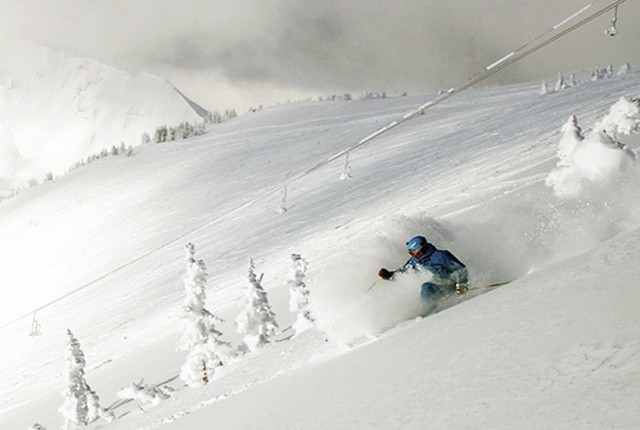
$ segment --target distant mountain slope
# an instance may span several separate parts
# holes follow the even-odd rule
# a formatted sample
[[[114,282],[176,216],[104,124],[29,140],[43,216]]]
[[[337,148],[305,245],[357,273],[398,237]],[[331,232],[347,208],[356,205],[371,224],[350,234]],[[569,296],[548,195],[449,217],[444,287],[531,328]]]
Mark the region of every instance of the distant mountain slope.
[[[132,75],[101,64],[90,59],[70,58],[45,48],[13,39],[0,39],[0,192],[48,172],[62,173],[71,165],[82,158],[113,146],[139,144],[144,132],[152,133],[158,125],[174,124],[184,121],[195,122],[201,120],[207,111],[182,94],[170,83],[149,74]]]

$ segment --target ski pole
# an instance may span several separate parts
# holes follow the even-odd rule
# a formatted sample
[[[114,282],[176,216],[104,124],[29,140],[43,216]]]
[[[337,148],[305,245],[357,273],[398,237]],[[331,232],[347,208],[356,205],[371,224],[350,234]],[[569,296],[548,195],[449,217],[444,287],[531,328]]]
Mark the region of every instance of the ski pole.
[[[371,284],[371,285],[366,291],[367,293],[375,287],[375,286],[378,282],[378,280],[377,280],[375,281]]]

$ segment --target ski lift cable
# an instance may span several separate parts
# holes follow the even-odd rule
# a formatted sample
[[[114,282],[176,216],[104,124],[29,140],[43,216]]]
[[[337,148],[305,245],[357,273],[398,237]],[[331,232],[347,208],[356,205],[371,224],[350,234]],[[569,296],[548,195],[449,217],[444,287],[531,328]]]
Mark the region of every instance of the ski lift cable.
[[[37,312],[63,300],[102,281],[107,278],[196,233],[229,217],[259,201],[269,198],[283,189],[356,149],[363,146],[390,130],[405,122],[410,120],[456,95],[487,79],[493,75],[561,38],[588,23],[612,9],[616,8],[627,0],[616,0],[597,10],[571,26],[555,34],[557,30],[589,10],[595,9],[595,5],[609,0],[596,0],[563,20],[531,41],[523,45],[487,66],[484,71],[470,78],[460,86],[451,88],[434,100],[427,102],[387,125],[379,129],[347,148],[314,165],[268,191],[237,206],[229,211],[198,226],[134,258],[69,292],[1,325],[1,330]]]
[[[362,139],[353,145],[316,164],[310,168],[291,178],[285,183],[288,185],[317,170],[352,151],[366,144],[384,133],[438,105],[452,97],[487,79],[507,67],[534,53],[577,29],[626,1],[627,0],[617,0],[596,11],[564,30],[552,36],[549,36],[557,30],[597,4],[606,0],[597,0],[573,14],[539,36],[486,67],[484,71],[470,78],[463,84],[458,87],[452,87],[435,100],[428,102],[409,112],[399,119],[394,121]]]

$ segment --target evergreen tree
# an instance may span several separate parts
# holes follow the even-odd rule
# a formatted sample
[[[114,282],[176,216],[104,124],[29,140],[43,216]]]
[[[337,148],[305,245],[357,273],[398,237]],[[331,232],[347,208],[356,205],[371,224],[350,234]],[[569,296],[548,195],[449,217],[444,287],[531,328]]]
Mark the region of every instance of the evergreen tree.
[[[190,243],[185,246],[186,266],[186,272],[183,278],[186,296],[183,305],[186,315],[184,319],[185,323],[185,329],[178,345],[178,349],[190,351],[180,373],[181,379],[190,386],[195,387],[208,383],[216,368],[227,363],[233,356],[231,345],[219,339],[221,334],[216,328],[216,324],[221,324],[223,320],[210,312],[205,307],[206,296],[205,287],[208,277],[206,266],[202,260],[196,260],[194,256],[195,246]]]
[[[578,144],[584,139],[581,128],[579,127],[576,116],[572,115],[561,129],[563,135],[559,145],[557,155],[563,164],[567,163]]]
[[[604,73],[607,78],[612,78],[614,74],[613,64],[608,64],[605,69]]]
[[[541,86],[540,94],[543,95],[549,94],[548,93],[548,89],[547,84],[545,80],[543,80]]]
[[[167,141],[168,134],[168,130],[165,124],[162,126],[157,128],[154,134],[154,142],[157,143],[162,143]]]
[[[73,424],[78,425],[86,425],[96,420],[101,417],[109,421],[113,420],[113,414],[100,406],[98,397],[94,391],[90,388],[84,377],[84,368],[86,364],[84,356],[79,343],[70,330],[66,330],[69,340],[69,352],[67,358],[67,388],[63,394],[64,398],[64,403],[59,409],[59,413],[65,420],[65,425],[68,427]]]
[[[316,320],[310,304],[310,293],[305,282],[305,275],[307,268],[307,262],[298,254],[292,254],[291,259],[293,264],[290,274],[290,278],[287,283],[290,292],[289,311],[296,313],[297,317],[292,327],[296,334],[314,326]]]
[[[565,85],[564,79],[561,73],[559,71],[558,76],[554,89],[555,92],[558,92],[566,88],[566,83]]]
[[[630,63],[627,62],[622,65],[617,73],[617,76],[623,76],[627,75],[630,71],[631,70],[631,66]]]
[[[269,338],[277,333],[278,325],[275,316],[270,307],[266,293],[261,284],[263,274],[256,276],[253,260],[250,260],[248,271],[248,277],[249,283],[246,289],[244,298],[245,306],[236,319],[237,328],[239,333],[243,335],[243,344],[245,349],[254,352],[270,342]]]

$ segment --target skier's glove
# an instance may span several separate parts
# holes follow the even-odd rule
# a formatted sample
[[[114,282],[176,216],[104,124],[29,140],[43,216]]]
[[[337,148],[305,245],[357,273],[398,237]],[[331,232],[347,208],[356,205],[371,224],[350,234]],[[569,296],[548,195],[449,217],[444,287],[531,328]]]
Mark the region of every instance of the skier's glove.
[[[468,287],[466,284],[457,283],[456,286],[456,291],[458,295],[463,295],[467,293],[469,288]]]
[[[382,267],[378,273],[378,276],[382,278],[382,279],[389,280],[393,276],[393,272],[391,272],[388,270]]]

